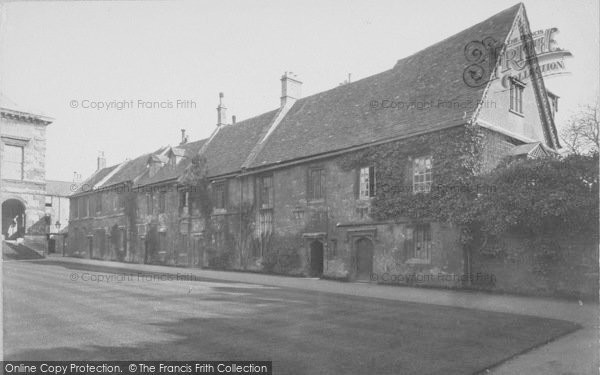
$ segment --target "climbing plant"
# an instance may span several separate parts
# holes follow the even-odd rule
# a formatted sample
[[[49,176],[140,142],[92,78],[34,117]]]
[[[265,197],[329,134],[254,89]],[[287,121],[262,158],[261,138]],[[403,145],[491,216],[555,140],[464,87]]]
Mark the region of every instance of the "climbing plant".
[[[213,206],[212,205],[210,193],[210,181],[208,177],[208,172],[207,161],[205,157],[201,155],[195,155],[192,159],[190,164],[183,174],[179,181],[189,192],[190,203],[190,208],[193,206],[198,208],[202,216],[208,221],[212,213]]]
[[[532,258],[536,260],[537,270],[544,275],[559,258],[561,250],[553,237],[580,235],[598,237],[598,154],[532,159],[506,159],[491,172],[482,173],[484,135],[481,130],[470,126],[465,126],[370,148],[344,157],[339,160],[340,167],[345,170],[357,169],[366,165],[375,165],[376,172],[377,193],[373,202],[371,216],[379,220],[393,220],[403,217],[415,220],[431,220],[455,224],[462,228],[461,240],[466,248],[498,252],[508,251],[493,240],[507,233],[520,234],[529,239]],[[433,162],[431,192],[415,194],[412,190],[411,158],[431,154]]]

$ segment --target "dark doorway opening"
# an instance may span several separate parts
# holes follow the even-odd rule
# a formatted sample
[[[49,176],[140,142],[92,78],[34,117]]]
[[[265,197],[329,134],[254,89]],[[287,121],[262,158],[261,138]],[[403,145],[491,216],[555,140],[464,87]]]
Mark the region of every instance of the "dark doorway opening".
[[[16,199],[8,199],[2,203],[2,233],[5,239],[12,240],[25,235],[25,205],[20,201]]]
[[[324,253],[323,244],[321,241],[315,240],[310,245],[310,253],[311,275],[313,277],[320,277],[323,275],[323,271]]]
[[[367,238],[361,238],[356,241],[356,279],[360,281],[370,281],[373,268],[373,244],[371,240]]]

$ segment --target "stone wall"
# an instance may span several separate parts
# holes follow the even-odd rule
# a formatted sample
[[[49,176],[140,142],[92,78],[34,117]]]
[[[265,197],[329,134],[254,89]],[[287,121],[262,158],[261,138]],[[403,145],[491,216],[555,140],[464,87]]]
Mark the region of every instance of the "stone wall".
[[[19,120],[0,117],[0,123],[2,143],[0,141],[0,161],[3,157],[5,144],[22,146],[24,154],[23,163],[23,180],[15,180],[2,178],[0,197],[1,202],[11,199],[16,199],[25,205],[26,223],[25,221],[26,234],[36,235],[45,233],[45,223],[41,223],[44,217],[45,199],[45,163],[46,141],[46,124],[40,122]]]

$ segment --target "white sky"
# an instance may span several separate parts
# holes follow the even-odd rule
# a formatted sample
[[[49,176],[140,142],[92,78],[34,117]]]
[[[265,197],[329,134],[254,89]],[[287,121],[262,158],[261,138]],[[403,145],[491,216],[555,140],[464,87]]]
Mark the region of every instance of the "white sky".
[[[98,150],[104,150],[109,165],[180,141],[180,128],[186,128],[191,140],[206,138],[215,127],[219,91],[224,91],[229,116],[236,114],[239,121],[279,107],[280,77],[284,71],[294,71],[303,82],[303,95],[307,96],[336,86],[352,72],[352,81],[392,68],[396,61],[475,24],[515,4],[514,0],[462,0],[458,1],[358,0],[262,1],[226,0],[222,1],[145,1],[9,2],[0,6],[0,80],[2,93],[21,106],[56,118],[47,130],[47,179],[72,180],[74,170],[88,177],[95,169]],[[559,126],[581,105],[595,101],[599,92],[599,13],[597,0],[533,0],[524,2],[533,31],[557,26],[561,32],[556,38],[560,47],[571,51],[574,57],[565,61],[570,75],[550,78],[546,82],[549,89],[561,96],[557,121]],[[118,110],[71,109],[70,101],[93,101],[134,100],[134,109]],[[196,109],[137,109],[137,100],[175,102],[179,99],[194,100]]]

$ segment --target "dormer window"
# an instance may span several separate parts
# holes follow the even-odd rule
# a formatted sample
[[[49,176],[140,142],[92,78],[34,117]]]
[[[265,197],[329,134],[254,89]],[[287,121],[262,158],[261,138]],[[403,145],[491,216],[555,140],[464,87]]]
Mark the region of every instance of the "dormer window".
[[[185,152],[183,148],[172,147],[169,152],[168,155],[169,160],[167,164],[171,167],[175,167],[180,161],[183,157]]]
[[[151,155],[148,160],[147,165],[147,166],[149,170],[149,177],[153,177],[158,171],[159,169],[169,162],[169,158],[163,155]]]

